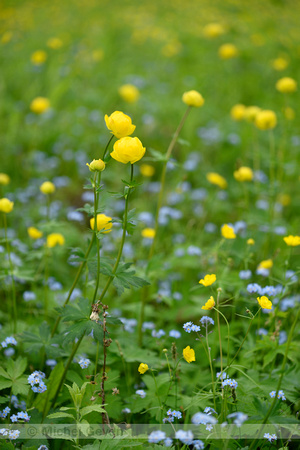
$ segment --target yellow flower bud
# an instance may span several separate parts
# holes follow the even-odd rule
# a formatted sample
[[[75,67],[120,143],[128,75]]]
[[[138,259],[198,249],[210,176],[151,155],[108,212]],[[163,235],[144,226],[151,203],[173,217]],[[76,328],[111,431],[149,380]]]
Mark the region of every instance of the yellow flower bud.
[[[31,62],[35,65],[41,65],[45,62],[47,58],[47,54],[45,51],[41,50],[36,50],[31,56]]]
[[[154,239],[155,235],[155,230],[151,228],[146,228],[142,230],[142,235],[144,238],[153,239]]]
[[[120,93],[119,94],[123,100],[129,103],[134,103],[139,99],[140,95],[140,93],[137,87],[131,84],[125,84],[120,87],[118,91]]]
[[[31,102],[30,107],[31,111],[35,113],[36,114],[42,114],[46,112],[50,107],[50,102],[47,98],[43,97],[37,97]]]
[[[235,239],[236,237],[236,235],[234,231],[233,227],[227,224],[224,224],[221,228],[221,232],[222,236],[226,239]]]
[[[52,49],[58,49],[62,47],[63,43],[61,39],[57,38],[54,37],[47,40],[47,46]]]
[[[6,198],[2,198],[1,200],[0,198],[0,212],[6,213],[10,213],[13,210],[14,204],[15,203]]]
[[[140,160],[144,155],[146,150],[143,146],[141,141],[136,137],[133,138],[129,137],[124,137],[115,142],[113,148],[113,152],[111,153],[111,157],[116,160],[126,165],[129,161],[132,164]]]
[[[266,269],[271,269],[273,267],[273,263],[272,259],[267,259],[269,260],[265,260],[261,261],[258,267],[259,269],[263,268]]]
[[[40,190],[43,194],[47,195],[51,194],[55,192],[55,186],[52,182],[48,181],[46,181],[40,186]]]
[[[204,100],[202,96],[199,92],[195,90],[191,90],[184,93],[182,97],[182,101],[189,106],[198,107],[200,107],[204,104]]]
[[[183,350],[183,356],[185,360],[189,363],[196,361],[195,358],[195,351],[189,346],[188,346],[184,349]]]
[[[62,246],[63,245],[65,244],[65,239],[63,235],[59,233],[53,233],[47,236],[47,244],[46,244],[48,248],[52,248],[58,245]]]
[[[257,297],[257,300],[259,304],[263,309],[267,309],[271,310],[272,308],[272,302],[265,296],[261,296],[263,297]]]
[[[215,306],[215,302],[213,296],[211,296],[202,308],[204,310],[210,310]]]
[[[277,118],[275,113],[271,110],[262,110],[256,115],[255,119],[255,123],[256,127],[262,130],[265,130],[272,129],[276,126],[277,122]]]
[[[212,285],[216,280],[216,275],[214,274],[206,274],[203,280],[202,278],[199,282],[199,284],[201,284],[206,287]]]
[[[8,185],[10,182],[10,178],[7,174],[3,173],[0,173],[0,185]]]
[[[97,231],[101,231],[104,233],[109,233],[111,230],[113,225],[111,221],[112,219],[111,217],[107,216],[104,214],[98,214],[97,217]],[[95,218],[94,220],[94,217],[90,219],[90,225],[92,230],[94,230]]]
[[[240,121],[244,119],[244,116],[246,108],[245,105],[241,104],[237,104],[231,108],[230,114],[232,119],[238,121]]]
[[[220,24],[216,23],[209,23],[211,24],[207,24],[203,29],[203,35],[207,38],[216,38],[225,33],[225,31],[224,27]]]
[[[242,182],[248,181],[252,181],[253,177],[253,172],[251,168],[245,166],[241,166],[237,171],[234,171],[234,177],[237,181]]]
[[[43,232],[34,227],[31,227],[27,228],[27,230],[28,234],[31,239],[38,239],[42,237],[43,236]]]
[[[253,244],[254,246],[255,242],[253,238],[249,238],[247,241],[247,244],[252,246]]]
[[[284,70],[288,66],[289,62],[284,58],[283,57],[279,57],[272,61],[272,66],[275,70],[280,71]]]
[[[147,364],[143,363],[142,362],[139,366],[138,370],[140,374],[144,374],[149,368]]]
[[[92,172],[99,171],[103,171],[105,168],[105,163],[101,159],[95,160],[95,159],[89,164],[87,163],[86,165],[88,166],[90,171]]]
[[[142,164],[139,168],[142,175],[146,177],[151,177],[153,176],[155,172],[155,168],[153,166],[146,164]]]
[[[238,51],[236,46],[230,43],[225,44],[221,45],[218,51],[219,55],[220,58],[224,60],[234,58],[238,56]]]
[[[211,183],[211,184],[216,185],[222,189],[226,189],[227,187],[227,182],[225,178],[217,173],[211,172],[206,175],[207,180]]]
[[[279,79],[276,84],[276,88],[279,92],[284,93],[291,93],[296,91],[297,89],[297,82],[293,79],[289,77],[286,77]]]
[[[296,236],[290,235],[288,236],[283,238],[285,243],[289,246],[299,246],[300,244],[300,236]]]
[[[257,115],[261,110],[262,109],[256,106],[255,106],[246,107],[246,108],[244,112],[244,119],[249,122],[254,122]]]
[[[134,131],[136,127],[136,126],[132,124],[132,121],[130,117],[122,112],[118,111],[114,111],[110,116],[106,115],[105,116],[105,122],[107,127],[118,139],[131,135]]]

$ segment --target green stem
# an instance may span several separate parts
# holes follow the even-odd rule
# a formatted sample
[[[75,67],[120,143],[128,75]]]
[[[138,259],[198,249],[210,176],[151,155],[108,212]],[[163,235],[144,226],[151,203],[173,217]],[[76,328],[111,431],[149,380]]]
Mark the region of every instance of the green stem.
[[[230,331],[229,324],[226,318],[222,313],[222,312],[218,310],[218,309],[214,307],[213,309],[217,311],[224,319],[226,323],[227,327],[227,334],[228,332],[227,341],[227,367],[229,364],[229,350],[230,344],[229,346],[230,340]]]
[[[208,341],[208,337],[207,328],[208,328],[206,325],[206,339],[207,349],[209,361],[210,368],[212,381],[213,396],[214,406],[215,411],[216,409],[216,400],[215,387],[214,376],[212,364],[211,355]]]
[[[163,414],[163,409],[162,404],[160,398],[158,394],[158,389],[157,382],[152,369],[150,369],[152,375],[154,380],[155,386],[155,392],[160,406],[161,414],[161,423],[163,418],[163,416],[162,418]]]
[[[100,249],[99,240],[97,237],[97,217],[98,203],[99,197],[97,194],[97,189],[100,183],[101,176],[100,172],[99,179],[99,183],[98,180],[98,174],[96,171],[94,179],[94,230],[94,235],[96,240],[97,252],[97,268],[96,283],[93,298],[93,302],[94,304],[97,294],[99,285],[100,277]]]
[[[17,312],[16,297],[16,293],[15,282],[13,272],[13,265],[11,259],[10,246],[8,241],[7,232],[7,222],[6,215],[4,212],[3,216],[4,218],[4,222],[5,238],[6,244],[8,257],[10,270],[10,274],[12,282],[12,290],[13,310],[13,318],[12,316],[13,322],[13,333],[15,334],[17,330]]]

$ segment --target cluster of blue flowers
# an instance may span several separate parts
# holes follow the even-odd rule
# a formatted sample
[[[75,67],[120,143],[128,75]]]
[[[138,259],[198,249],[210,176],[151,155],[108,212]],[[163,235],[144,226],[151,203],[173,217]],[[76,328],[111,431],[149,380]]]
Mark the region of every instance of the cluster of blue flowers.
[[[273,297],[282,293],[283,288],[282,285],[261,287],[259,284],[255,283],[249,283],[247,287],[247,291],[250,293],[256,293],[261,296],[265,295],[269,297]]]
[[[153,330],[152,331],[152,337],[158,338],[158,339],[165,335],[165,334],[164,330],[160,329],[159,331]]]
[[[248,415],[241,412],[235,412],[230,414],[226,417],[229,419],[233,418],[234,419],[233,422],[235,424],[239,427],[248,419]]]
[[[14,408],[17,409],[26,410],[26,402],[24,401],[19,402],[18,398],[16,397],[18,396],[12,395],[11,398],[11,402]]]
[[[140,389],[135,392],[135,393],[141,397],[141,398],[145,398],[146,396],[146,392],[144,390]]]
[[[168,423],[174,422],[175,418],[180,419],[182,418],[182,413],[179,411],[169,409],[167,412],[167,416],[169,417],[163,419],[163,422],[165,423],[169,422]]]
[[[222,388],[226,387],[224,386],[229,386],[233,389],[236,389],[238,386],[238,382],[233,379],[224,379],[226,380],[222,381]]]
[[[192,331],[195,332],[199,332],[200,330],[200,326],[194,325],[193,322],[188,322],[183,325],[184,332],[185,330],[187,333],[191,333]]]
[[[43,380],[44,379],[46,375],[43,372],[39,371],[34,371],[28,378],[28,382],[31,386],[34,393],[42,393],[46,391],[47,390],[47,386],[45,384]]]
[[[156,444],[160,442],[160,441],[164,441],[163,443],[164,447],[171,447],[173,443],[172,439],[167,437],[165,432],[158,430],[150,433],[150,434],[148,437],[148,442]]]
[[[18,438],[20,434],[20,431],[18,430],[9,430],[5,428],[1,428],[3,429],[0,429],[0,436],[4,436],[12,440],[14,440]]]
[[[17,342],[15,338],[11,336],[9,337],[5,337],[7,338],[3,341],[1,343],[2,348],[7,348],[8,344],[16,346],[17,344]]]
[[[177,339],[181,337],[181,333],[179,331],[175,330],[171,330],[169,333],[169,337],[172,337]]]
[[[203,326],[214,325],[214,320],[208,316],[203,316],[200,320],[200,322]]]
[[[9,413],[10,413],[11,409],[8,407],[7,407],[1,412],[0,410],[0,418],[6,418]]]
[[[12,422],[18,422],[18,420],[25,420],[27,422],[29,421],[31,416],[28,416],[28,413],[23,411],[22,411],[15,414],[13,414],[10,418]]]
[[[221,372],[217,372],[216,375],[217,378],[221,378],[223,380],[227,378],[228,378],[228,376],[225,371]]]
[[[282,399],[284,402],[286,399],[285,395],[283,391],[284,390],[279,390],[278,393],[277,397],[278,399]],[[277,391],[271,391],[269,394],[271,398],[275,398],[276,392]]]
[[[270,433],[265,433],[264,435],[264,439],[265,438],[271,443],[277,440],[277,436],[274,434],[270,435]]]
[[[90,365],[91,361],[89,359],[85,358],[81,358],[78,363],[82,369],[86,368]]]

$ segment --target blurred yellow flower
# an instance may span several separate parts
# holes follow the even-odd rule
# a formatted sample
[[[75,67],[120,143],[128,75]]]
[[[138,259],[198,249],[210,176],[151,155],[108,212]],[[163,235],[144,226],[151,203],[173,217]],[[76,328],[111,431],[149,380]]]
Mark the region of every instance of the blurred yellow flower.
[[[261,296],[263,297],[257,297],[257,300],[259,304],[263,309],[267,309],[271,310],[272,308],[272,302],[265,296]]]
[[[195,351],[189,346],[187,346],[187,347],[183,349],[183,356],[185,360],[189,363],[196,361],[195,358]]]
[[[272,259],[267,259],[269,260],[264,260],[259,263],[258,268],[271,269],[273,267],[273,263]]]
[[[211,24],[207,24],[203,29],[203,35],[207,38],[216,38],[225,33],[225,29],[224,28],[221,24],[217,23],[209,23]]]
[[[300,236],[296,236],[290,235],[283,238],[283,239],[288,246],[299,246],[300,244]]]
[[[284,111],[284,116],[285,116],[287,120],[294,120],[295,116],[295,112],[293,108],[287,106],[286,108],[285,106],[283,113]]]
[[[255,242],[253,238],[249,238],[247,241],[247,244],[252,246],[253,244],[254,246]]]
[[[215,306],[215,302],[213,296],[211,296],[202,308],[204,310],[210,310]]]
[[[213,172],[209,172],[206,176],[207,179],[211,184],[216,185],[222,189],[226,189],[227,187],[227,182],[225,178],[217,173]]]
[[[221,233],[224,238],[229,239],[235,239],[236,237],[236,233],[235,235],[234,229],[233,227],[227,224],[224,224],[221,228]]]
[[[182,49],[182,45],[179,41],[175,40],[169,42],[165,45],[163,47],[161,51],[162,55],[169,58],[175,56],[180,53],[181,49]]]
[[[155,235],[155,230],[151,228],[146,228],[142,230],[142,233],[141,233],[144,238],[153,239],[154,239]]]
[[[10,178],[7,174],[3,173],[0,173],[0,185],[8,185],[10,182]]]
[[[234,177],[237,181],[242,182],[248,181],[252,181],[253,177],[253,172],[251,168],[250,167],[242,166],[236,171],[234,171]]]
[[[219,57],[224,60],[230,59],[234,58],[238,56],[238,50],[236,46],[230,43],[226,43],[226,44],[221,45],[218,51]]]
[[[283,206],[287,206],[290,205],[291,201],[291,198],[289,194],[287,194],[281,193],[283,194],[279,194],[277,201]]]
[[[149,368],[147,364],[143,363],[141,363],[138,368],[138,370],[140,374],[144,374]]]
[[[132,124],[132,121],[130,117],[122,112],[118,111],[114,111],[110,116],[106,115],[105,116],[105,122],[107,127],[118,139],[131,135],[134,131],[136,127],[136,126]]]
[[[53,233],[47,236],[47,244],[46,244],[48,248],[52,248],[58,245],[62,246],[63,245],[65,244],[65,239],[63,235],[59,233]]]
[[[0,201],[0,212],[6,213],[10,213],[12,211],[14,206],[14,202],[13,202],[6,198],[1,198]]]
[[[275,112],[271,110],[263,110],[259,112],[258,113],[255,118],[255,123],[256,127],[262,130],[265,130],[272,129],[276,126],[277,122],[277,118]]]
[[[140,93],[137,87],[131,84],[125,84],[120,87],[118,91],[120,93],[119,94],[123,100],[129,103],[134,103],[139,99],[140,95]]]
[[[37,114],[42,114],[47,111],[50,107],[50,100],[44,97],[38,97],[31,101],[30,107],[31,111]]]
[[[111,152],[111,157],[116,160],[126,165],[129,161],[132,164],[140,160],[144,156],[146,149],[142,144],[142,143],[137,137],[131,138],[133,137],[124,137],[115,142],[113,148],[113,152]]]
[[[245,112],[246,108],[245,105],[241,104],[235,104],[231,109],[230,114],[232,119],[238,121],[240,121],[244,119]]]
[[[284,78],[279,79],[276,84],[276,88],[279,92],[284,93],[291,93],[296,91],[297,89],[297,82],[292,78],[288,77],[284,77]]]
[[[27,230],[28,234],[31,239],[38,239],[42,237],[43,236],[43,232],[34,227],[31,227],[27,228]]]
[[[55,189],[55,185],[51,182],[49,181],[46,181],[40,186],[40,190],[43,194],[48,195],[54,193],[56,188]]]
[[[90,164],[88,163],[86,164],[91,172],[99,171],[103,171],[105,169],[105,165],[104,161],[100,159],[96,160],[94,159]]]
[[[147,164],[141,164],[141,166],[139,168],[142,175],[147,177],[151,177],[153,176],[155,172],[155,168],[151,165]]]
[[[190,90],[190,91],[185,92],[182,97],[182,101],[189,106],[197,107],[201,107],[204,103],[204,100],[202,96],[198,91],[194,90]]]
[[[11,41],[13,34],[13,33],[9,31],[5,32],[1,37],[1,42],[4,44],[9,43]]]
[[[61,48],[63,44],[62,40],[56,37],[52,37],[54,38],[49,38],[47,41],[47,46],[52,49],[57,49]]]
[[[47,58],[47,54],[45,51],[41,50],[38,50],[33,53],[32,52],[31,58],[31,62],[35,65],[41,65],[45,62]]]
[[[202,278],[199,282],[199,284],[201,284],[206,287],[212,285],[216,280],[216,275],[214,274],[206,274],[203,280]]]
[[[272,66],[275,70],[280,71],[284,70],[288,65],[289,63],[287,59],[283,57],[279,57],[272,61]]]
[[[94,61],[99,62],[97,61],[102,61],[104,57],[104,51],[101,49],[97,49],[92,52],[92,57]]]
[[[261,110],[262,109],[256,106],[249,106],[248,108],[247,106],[244,112],[244,119],[249,122],[254,122],[257,115]]]
[[[108,234],[111,230],[113,225],[111,221],[112,221],[112,218],[103,214],[97,214],[97,231],[101,231],[106,234],[107,232]],[[90,226],[93,231],[94,229],[95,220],[94,217],[90,219]]]

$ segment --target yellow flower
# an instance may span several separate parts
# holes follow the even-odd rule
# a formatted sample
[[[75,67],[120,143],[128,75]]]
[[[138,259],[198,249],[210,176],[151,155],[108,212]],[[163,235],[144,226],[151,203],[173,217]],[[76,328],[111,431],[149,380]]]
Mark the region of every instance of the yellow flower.
[[[292,247],[299,246],[300,244],[300,236],[296,236],[290,235],[283,238],[285,242],[288,246],[294,246]]]
[[[222,189],[226,189],[227,187],[227,182],[225,178],[217,173],[213,172],[209,172],[211,173],[207,173],[206,177],[208,181],[212,184],[216,185]]]
[[[287,120],[294,120],[295,116],[295,112],[293,108],[287,106],[287,107],[284,108],[284,116],[285,116]]]
[[[13,210],[14,204],[15,203],[6,198],[2,198],[1,200],[0,198],[0,212],[6,213],[10,213]]]
[[[52,182],[48,181],[46,181],[40,186],[40,190],[43,194],[47,195],[51,194],[55,192],[55,186]]]
[[[189,363],[196,361],[195,358],[195,351],[188,346],[187,347],[183,349],[183,356],[185,360]]]
[[[4,33],[1,37],[1,42],[5,44],[11,41],[13,35],[12,32],[8,31]]]
[[[204,310],[210,310],[215,306],[215,302],[213,296],[211,296],[202,308]]]
[[[118,139],[131,135],[134,131],[136,127],[136,126],[132,124],[132,121],[130,117],[122,112],[118,111],[114,111],[110,116],[106,115],[105,116],[105,122],[107,127]]]
[[[199,92],[195,90],[191,90],[184,93],[182,97],[182,101],[189,106],[198,107],[200,107],[204,104],[204,100],[202,96]]]
[[[153,176],[155,172],[155,168],[153,166],[146,164],[142,164],[140,167],[140,171],[143,176],[147,177],[151,177]]]
[[[129,161],[132,164],[140,160],[144,155],[146,150],[143,146],[141,141],[137,137],[131,138],[133,137],[124,137],[115,142],[113,148],[113,152],[111,153],[111,157],[116,160],[126,165]]]
[[[250,181],[253,179],[253,172],[251,168],[245,166],[241,166],[237,171],[234,171],[234,177],[237,181],[241,182]]]
[[[249,106],[248,108],[247,106],[244,112],[244,119],[249,122],[254,122],[257,115],[261,110],[262,109],[256,106]]]
[[[131,84],[125,84],[120,87],[118,91],[120,93],[119,94],[123,100],[129,103],[134,103],[139,99],[140,95],[140,93],[137,87]]]
[[[247,241],[247,244],[250,245],[254,245],[255,243],[254,239],[253,238],[249,238]]]
[[[207,24],[203,29],[203,35],[207,38],[215,38],[225,33],[225,29],[224,28],[221,24],[215,23],[209,23],[211,24]]]
[[[38,239],[42,237],[43,236],[43,232],[34,227],[31,227],[27,228],[27,231],[30,238],[34,239]]]
[[[30,107],[31,111],[37,114],[42,114],[47,111],[50,107],[50,102],[47,98],[43,97],[38,97],[31,101]]]
[[[149,368],[147,364],[143,363],[141,363],[138,368],[138,370],[140,374],[144,374]]]
[[[0,173],[0,185],[8,185],[10,182],[10,178],[7,174],[3,173]]]
[[[58,245],[62,246],[63,245],[65,244],[65,239],[63,235],[59,233],[53,233],[47,236],[47,246],[48,248],[52,248]]]
[[[286,59],[282,57],[279,57],[272,61],[272,66],[275,70],[280,71],[284,70],[288,65],[289,63]]]
[[[97,49],[92,52],[92,59],[97,62],[102,60],[104,57],[104,51],[101,49]]]
[[[263,110],[259,112],[258,113],[255,118],[255,123],[256,127],[262,130],[272,129],[276,126],[277,122],[277,118],[275,112],[271,110]]]
[[[214,274],[206,274],[203,280],[202,278],[199,282],[199,284],[201,284],[206,287],[212,285],[216,280],[216,275]]]
[[[155,235],[155,230],[151,228],[146,228],[142,230],[142,235],[144,238],[153,239],[154,239]]]
[[[229,239],[235,239],[236,237],[236,233],[235,235],[234,229],[233,227],[227,224],[224,224],[221,228],[221,233],[224,238]]]
[[[263,268],[266,269],[271,269],[273,267],[273,263],[272,259],[267,259],[269,260],[265,260],[261,261],[258,267],[259,269]]]
[[[237,57],[238,53],[237,47],[234,45],[230,43],[225,44],[221,45],[218,51],[219,55],[220,58],[224,60],[233,58]]]
[[[257,300],[260,306],[264,309],[270,309],[271,311],[272,307],[272,302],[265,296],[261,296],[263,297],[257,297]]]
[[[47,54],[45,51],[41,50],[36,50],[31,56],[31,62],[35,65],[41,65],[45,62],[47,58]]]
[[[113,225],[111,221],[112,221],[112,218],[103,214],[98,214],[97,217],[97,231],[101,231],[106,234],[107,232],[108,234],[111,230]],[[90,219],[90,225],[92,230],[94,230],[94,226],[95,222],[94,217]]]
[[[232,119],[238,121],[240,121],[244,119],[244,117],[246,109],[245,105],[241,104],[235,104],[231,109],[230,114]]]
[[[58,48],[62,47],[63,43],[61,39],[55,37],[47,40],[47,46],[52,49],[60,49]]]
[[[88,166],[90,171],[92,172],[99,171],[103,171],[105,168],[105,163],[101,159],[95,160],[95,159],[89,164],[87,163],[86,165]]]
[[[297,82],[292,78],[288,77],[284,77],[284,78],[279,79],[276,84],[276,88],[279,92],[284,93],[291,93],[296,91],[297,89]]]
[[[290,205],[291,201],[291,198],[289,194],[285,194],[281,193],[283,194],[279,194],[277,201],[283,206],[287,206]]]

